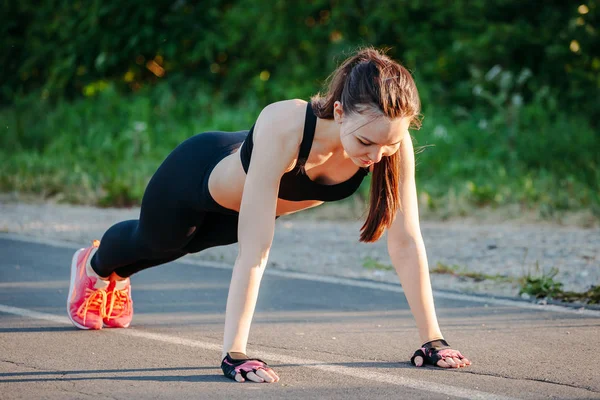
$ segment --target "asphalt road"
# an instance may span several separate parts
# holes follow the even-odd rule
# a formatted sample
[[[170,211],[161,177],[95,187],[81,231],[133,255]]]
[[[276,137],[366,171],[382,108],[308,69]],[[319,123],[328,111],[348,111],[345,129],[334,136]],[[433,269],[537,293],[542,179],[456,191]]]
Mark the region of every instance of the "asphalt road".
[[[144,271],[132,278],[135,315],[131,328],[83,332],[73,327],[67,319],[65,306],[68,287],[70,259],[75,248],[68,244],[48,245],[0,236],[0,399],[44,399],[217,398],[271,399],[324,398],[406,398],[439,399],[468,398],[579,399],[600,398],[600,355],[596,348],[600,340],[600,312],[534,307],[527,303],[438,294],[435,301],[444,336],[474,363],[466,369],[413,368],[407,360],[420,343],[413,319],[403,294],[391,285],[370,285],[364,281],[326,280],[270,270],[264,276],[249,343],[249,355],[264,358],[282,377],[277,384],[235,383],[223,377],[219,367],[225,305],[231,269],[177,262]]]

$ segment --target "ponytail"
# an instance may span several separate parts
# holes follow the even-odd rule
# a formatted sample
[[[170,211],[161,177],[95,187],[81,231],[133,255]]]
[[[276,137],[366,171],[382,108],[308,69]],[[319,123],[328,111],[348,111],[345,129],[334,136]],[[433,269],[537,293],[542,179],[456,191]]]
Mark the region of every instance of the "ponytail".
[[[420,125],[420,101],[415,82],[408,70],[378,50],[370,47],[361,50],[344,61],[330,76],[327,92],[313,96],[311,102],[316,116],[323,119],[333,119],[334,102],[341,101],[344,114],[361,113],[359,105],[366,106],[391,119],[405,117],[411,118],[412,127],[418,129]],[[374,164],[370,191],[369,212],[366,220],[361,229],[360,242],[373,242],[378,240],[392,223],[400,206],[400,171],[401,161],[399,151]]]

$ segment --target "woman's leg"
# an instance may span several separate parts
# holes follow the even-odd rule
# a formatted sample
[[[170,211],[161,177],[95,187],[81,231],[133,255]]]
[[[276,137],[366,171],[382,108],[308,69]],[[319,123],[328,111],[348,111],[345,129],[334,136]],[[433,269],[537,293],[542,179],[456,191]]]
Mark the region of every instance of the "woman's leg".
[[[104,235],[100,243],[100,247],[92,258],[91,263],[92,269],[101,277],[108,277],[114,272],[120,277],[125,278],[143,269],[162,264],[175,260],[187,254],[179,250],[167,251],[160,251],[151,248],[139,237],[138,233],[139,220],[130,220],[118,223],[111,227]]]
[[[83,329],[122,328],[130,326],[133,315],[133,303],[131,295],[130,275],[142,269],[172,261],[186,254],[183,248],[193,239],[197,225],[201,224],[205,213],[196,211],[185,205],[189,198],[185,192],[189,186],[183,180],[182,175],[164,174],[160,168],[150,182],[143,199],[139,220],[123,221],[112,226],[103,236],[101,241],[90,248],[84,250],[83,257],[77,256],[77,261],[72,268],[70,294],[67,302],[69,315],[76,326]],[[171,186],[174,180],[179,180],[178,184]]]
[[[186,253],[196,253],[209,248],[237,243],[238,219],[238,215],[232,215],[213,212],[209,212],[204,215],[202,223],[198,227],[194,236],[183,249]]]
[[[91,261],[92,269],[102,277],[107,277],[114,272],[124,278],[142,269],[172,261],[186,254],[182,249],[191,241],[195,233],[195,227],[201,224],[205,213],[198,210],[199,182],[203,182],[204,172],[198,165],[202,166],[202,159],[208,159],[201,151],[203,143],[200,136],[184,142],[173,151],[160,166],[149,182],[142,200],[139,220],[124,221],[114,225],[103,235],[98,249]]]
[[[203,217],[202,213],[179,210],[154,211],[149,207],[142,206],[140,219],[124,221],[113,225],[103,236],[98,249],[91,261],[92,268],[100,277],[109,277],[113,272],[120,277],[126,278],[137,272],[150,267],[160,265],[177,259],[188,253],[183,249],[195,236],[197,226],[202,224]]]
[[[80,329],[99,329],[103,326],[116,327],[128,327],[133,314],[129,276],[143,269],[172,261],[190,252],[200,251],[205,248],[237,241],[237,214],[229,224],[220,225],[220,217],[212,213],[205,227],[204,220],[214,205],[207,186],[210,170],[222,157],[227,155],[245,136],[241,133],[227,134],[214,133],[197,135],[187,140],[175,149],[160,166],[150,181],[144,195],[139,220],[124,221],[114,225],[104,234],[101,241],[75,253],[71,266],[71,281],[67,306],[70,318]],[[229,221],[233,217],[222,217]]]
[[[158,251],[153,250],[145,245],[145,241],[138,238],[137,230],[139,226],[138,220],[125,221],[115,225],[109,229],[102,239],[100,247],[92,263],[92,269],[101,276],[109,276],[113,271],[120,277],[128,277],[144,269],[173,261],[189,253],[195,253],[211,247],[231,244],[237,242],[237,236],[238,216],[215,213],[205,213],[202,218],[195,218],[196,224],[187,228],[187,237],[183,246],[179,249],[170,251],[166,250]],[[109,244],[103,248],[111,250],[100,253],[102,246],[107,240]],[[102,265],[111,265],[110,269],[103,269]],[[105,264],[105,257],[109,261]],[[158,240],[163,241],[160,237]]]

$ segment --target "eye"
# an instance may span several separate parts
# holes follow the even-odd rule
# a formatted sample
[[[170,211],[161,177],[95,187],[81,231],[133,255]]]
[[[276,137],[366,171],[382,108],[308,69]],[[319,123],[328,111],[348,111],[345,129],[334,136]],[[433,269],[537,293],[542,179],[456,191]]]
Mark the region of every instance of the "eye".
[[[369,146],[370,144],[363,141],[359,139],[358,140],[361,144],[365,146]]]

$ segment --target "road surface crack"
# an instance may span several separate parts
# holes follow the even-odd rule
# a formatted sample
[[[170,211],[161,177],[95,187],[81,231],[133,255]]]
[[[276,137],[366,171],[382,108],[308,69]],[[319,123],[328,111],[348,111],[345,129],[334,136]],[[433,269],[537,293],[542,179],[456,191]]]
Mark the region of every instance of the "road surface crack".
[[[0,358],[0,362],[3,362],[17,366],[32,369],[38,371],[46,371],[44,372],[51,371],[56,371],[38,367],[24,363],[9,360],[1,359]]]

